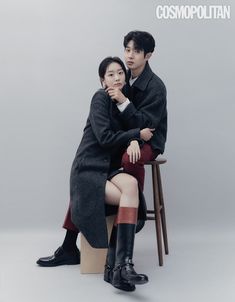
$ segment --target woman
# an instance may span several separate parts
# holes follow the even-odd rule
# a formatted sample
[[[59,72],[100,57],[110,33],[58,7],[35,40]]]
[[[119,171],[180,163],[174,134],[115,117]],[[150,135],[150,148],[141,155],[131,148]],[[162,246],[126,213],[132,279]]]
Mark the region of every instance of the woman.
[[[132,162],[138,160],[140,156],[139,140],[147,141],[153,136],[150,128],[124,130],[119,119],[119,112],[115,103],[109,96],[105,89],[121,90],[125,83],[126,71],[123,62],[117,57],[108,57],[103,60],[99,67],[99,76],[104,89],[98,90],[92,98],[89,114],[81,142],[79,146],[71,169],[70,186],[71,214],[73,222],[86,238],[91,245],[96,248],[108,248],[108,239],[105,216],[118,212],[115,226],[113,228],[105,267],[104,280],[121,290],[131,291],[135,290],[135,284],[142,284],[148,281],[147,276],[136,273],[133,268],[132,258],[137,219],[145,220],[146,215],[143,194],[138,189],[138,184],[135,178],[119,170],[123,151],[128,147],[128,153]]]

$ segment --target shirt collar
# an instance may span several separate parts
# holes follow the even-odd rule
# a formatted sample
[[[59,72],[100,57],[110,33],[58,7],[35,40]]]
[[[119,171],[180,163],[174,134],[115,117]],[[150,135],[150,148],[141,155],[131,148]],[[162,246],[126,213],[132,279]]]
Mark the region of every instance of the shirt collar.
[[[146,89],[148,83],[152,77],[153,73],[150,67],[148,62],[147,61],[145,67],[143,71],[138,77],[133,84],[132,87],[135,87],[143,91]],[[128,71],[128,80],[130,79],[131,75],[131,73],[129,69]]]

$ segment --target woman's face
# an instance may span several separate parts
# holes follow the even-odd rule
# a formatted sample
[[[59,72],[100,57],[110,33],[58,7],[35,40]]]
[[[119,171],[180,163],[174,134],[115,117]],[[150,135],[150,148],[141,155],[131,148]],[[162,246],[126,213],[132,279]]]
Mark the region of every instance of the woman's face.
[[[122,68],[118,63],[114,62],[110,64],[109,64],[107,68],[103,79],[102,82],[104,88],[112,87],[116,87],[120,89],[121,90],[125,84],[125,74]]]

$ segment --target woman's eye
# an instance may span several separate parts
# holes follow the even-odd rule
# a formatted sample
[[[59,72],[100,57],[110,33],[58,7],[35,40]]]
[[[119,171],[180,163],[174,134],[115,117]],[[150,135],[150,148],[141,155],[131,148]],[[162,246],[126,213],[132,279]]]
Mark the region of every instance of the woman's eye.
[[[120,71],[119,74],[121,75],[125,72],[122,71]]]

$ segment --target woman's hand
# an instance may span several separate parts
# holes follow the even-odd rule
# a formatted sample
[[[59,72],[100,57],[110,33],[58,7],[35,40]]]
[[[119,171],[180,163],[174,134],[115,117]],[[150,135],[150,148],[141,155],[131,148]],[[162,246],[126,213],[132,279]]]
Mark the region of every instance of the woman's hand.
[[[126,101],[126,98],[119,88],[115,87],[110,87],[106,89],[106,91],[112,99],[116,100],[117,102],[121,104],[122,103]]]
[[[139,144],[137,140],[132,140],[128,148],[127,149],[127,153],[129,156],[129,158],[130,162],[134,164],[140,159],[141,155]]]
[[[140,138],[144,140],[144,141],[148,141],[152,138],[153,134],[152,131],[156,130],[154,129],[156,128],[145,128],[141,130],[140,133]]]

